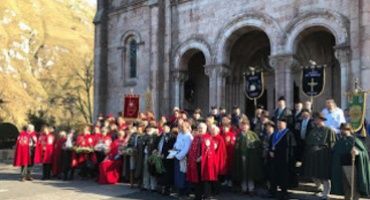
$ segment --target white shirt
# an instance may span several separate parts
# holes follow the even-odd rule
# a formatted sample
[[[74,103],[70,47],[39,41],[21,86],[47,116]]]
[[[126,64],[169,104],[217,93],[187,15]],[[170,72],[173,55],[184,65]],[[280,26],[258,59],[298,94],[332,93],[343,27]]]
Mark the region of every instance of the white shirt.
[[[322,113],[327,120],[325,121],[325,125],[330,128],[332,129],[338,134],[340,133],[340,129],[339,131],[340,126],[342,123],[346,123],[346,119],[345,119],[343,110],[337,107],[332,111],[330,112],[327,108],[323,109]]]
[[[174,149],[178,152],[175,157],[179,160],[183,160],[187,154],[190,148],[193,138],[193,136],[188,132],[189,133],[185,133],[179,132],[177,136],[176,141],[174,145]]]

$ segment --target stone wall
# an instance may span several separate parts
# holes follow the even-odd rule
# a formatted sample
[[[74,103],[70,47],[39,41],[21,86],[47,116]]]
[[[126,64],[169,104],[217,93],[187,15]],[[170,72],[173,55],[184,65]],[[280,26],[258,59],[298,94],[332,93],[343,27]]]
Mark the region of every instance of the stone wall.
[[[228,77],[229,59],[232,45],[241,35],[253,29],[261,30],[265,32],[269,38],[271,47],[270,64],[275,70],[275,87],[283,89],[276,91],[276,96],[284,95],[288,98],[288,102],[292,104],[292,91],[291,80],[293,80],[291,68],[296,65],[295,56],[297,38],[310,27],[319,26],[324,28],[335,37],[335,54],[341,66],[340,102],[345,106],[346,100],[344,92],[352,87],[352,81],[354,77],[360,77],[363,88],[370,89],[369,75],[370,77],[370,2],[358,0],[285,0],[274,1],[266,0],[139,0],[126,1],[114,0],[110,6],[108,24],[109,33],[108,40],[108,62],[107,66],[97,66],[97,68],[108,67],[108,76],[107,93],[104,97],[108,100],[106,107],[108,112],[115,112],[122,109],[122,96],[134,87],[135,93],[143,94],[148,88],[158,92],[153,92],[153,105],[157,114],[169,111],[170,107],[179,104],[181,95],[180,87],[181,81],[176,81],[177,74],[184,69],[181,63],[183,55],[190,49],[200,50],[205,56],[206,62],[205,66],[223,66],[207,68],[214,69],[219,73],[210,73],[210,92],[209,99],[210,105],[216,104],[221,105],[225,102],[224,76]],[[123,67],[124,63],[124,40],[133,35],[140,40],[138,68],[138,79],[130,81],[125,80]],[[101,54],[96,53],[97,60]],[[143,97],[140,105],[144,105]]]

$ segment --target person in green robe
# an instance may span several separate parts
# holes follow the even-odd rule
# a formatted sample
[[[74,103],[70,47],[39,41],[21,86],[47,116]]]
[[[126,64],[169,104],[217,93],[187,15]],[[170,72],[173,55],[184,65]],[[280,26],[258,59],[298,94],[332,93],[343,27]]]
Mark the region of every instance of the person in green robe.
[[[323,186],[323,192],[319,196],[323,199],[329,199],[328,195],[330,194],[331,183],[330,182],[331,172],[330,174],[331,162],[332,148],[334,147],[336,139],[336,133],[330,128],[325,126],[326,118],[320,113],[316,113],[313,115],[315,126],[309,133],[306,133],[305,150],[303,160],[303,173],[305,177],[310,178],[315,182],[318,187]]]
[[[332,194],[345,195],[345,199],[351,199],[351,191],[352,157],[356,158],[355,159],[354,169],[354,191],[353,200],[359,199],[360,194],[361,195],[369,198],[370,190],[370,177],[369,156],[366,148],[361,140],[353,136],[353,129],[349,123],[343,123],[340,127],[342,137],[338,140],[333,149],[332,166]]]
[[[250,130],[250,121],[246,118],[242,118],[239,124],[241,131],[236,140],[233,163],[233,169],[232,176],[234,181],[241,184],[242,192],[247,193],[254,197],[255,194],[255,182],[260,181],[262,177],[262,143],[260,140],[258,135]]]

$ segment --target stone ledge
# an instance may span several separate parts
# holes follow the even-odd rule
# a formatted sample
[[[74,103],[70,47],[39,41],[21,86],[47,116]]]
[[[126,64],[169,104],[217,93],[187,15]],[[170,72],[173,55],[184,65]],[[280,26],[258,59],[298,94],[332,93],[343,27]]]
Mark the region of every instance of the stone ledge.
[[[14,149],[0,149],[0,163],[11,163],[13,162],[14,154]]]

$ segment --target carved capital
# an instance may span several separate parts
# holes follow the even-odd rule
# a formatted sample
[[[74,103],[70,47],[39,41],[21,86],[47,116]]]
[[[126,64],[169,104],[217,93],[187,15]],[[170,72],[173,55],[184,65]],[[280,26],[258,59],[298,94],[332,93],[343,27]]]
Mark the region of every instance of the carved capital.
[[[208,65],[204,66],[205,68],[205,73],[206,75],[211,77],[213,75],[220,77],[226,77],[231,75],[231,71],[229,67],[226,66],[228,65],[221,64],[218,64],[214,65]]]
[[[293,67],[298,66],[298,62],[294,55],[290,54],[281,54],[283,55],[278,55],[270,56],[269,58],[269,62],[270,66],[276,70],[286,69],[289,70],[293,69]]]
[[[171,76],[174,81],[185,82],[188,78],[188,72],[183,70],[173,70],[175,71],[171,71]]]
[[[351,49],[350,46],[344,45],[339,45],[334,47],[335,52],[335,56],[337,60],[341,63],[348,63],[350,60],[351,53]]]

